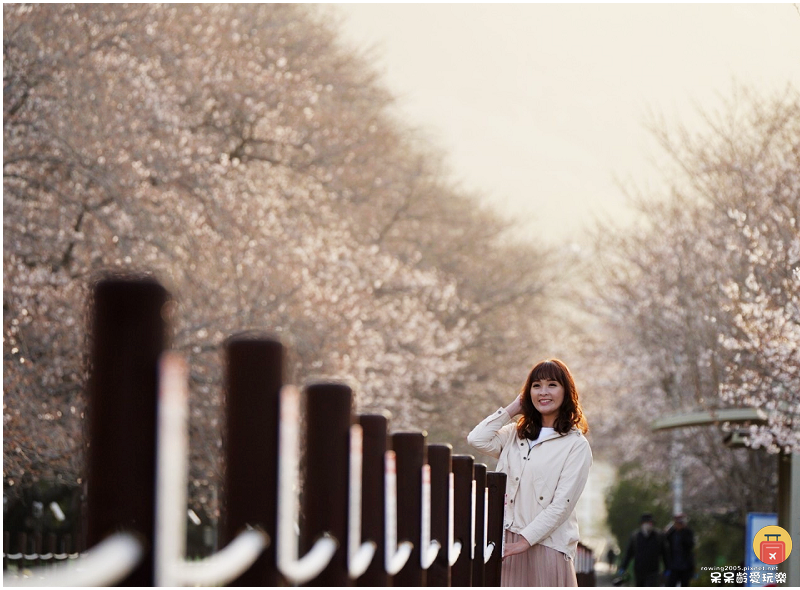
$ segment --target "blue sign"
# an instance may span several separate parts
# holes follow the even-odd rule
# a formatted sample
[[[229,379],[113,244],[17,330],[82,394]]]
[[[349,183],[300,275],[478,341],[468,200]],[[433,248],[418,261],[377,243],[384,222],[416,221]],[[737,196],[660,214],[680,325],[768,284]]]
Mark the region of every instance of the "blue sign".
[[[753,566],[763,566],[763,562],[759,560],[754,551],[753,546],[753,540],[758,531],[767,526],[778,525],[778,516],[774,513],[748,513],[747,518],[745,541],[745,571],[749,574]],[[760,587],[764,585],[760,583],[753,583],[750,576],[748,574],[747,587]]]

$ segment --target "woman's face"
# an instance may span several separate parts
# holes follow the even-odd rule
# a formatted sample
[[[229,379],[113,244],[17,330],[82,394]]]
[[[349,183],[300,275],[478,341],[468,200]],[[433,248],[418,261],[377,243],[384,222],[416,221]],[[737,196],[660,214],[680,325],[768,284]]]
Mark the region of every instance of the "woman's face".
[[[536,409],[542,416],[543,422],[543,426],[553,427],[559,411],[564,399],[564,388],[558,381],[552,380],[542,380],[531,383],[530,395],[532,403]]]

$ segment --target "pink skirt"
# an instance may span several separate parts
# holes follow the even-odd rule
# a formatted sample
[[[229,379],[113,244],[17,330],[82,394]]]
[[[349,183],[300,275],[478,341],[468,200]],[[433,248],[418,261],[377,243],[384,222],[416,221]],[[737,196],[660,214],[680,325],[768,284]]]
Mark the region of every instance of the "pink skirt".
[[[542,587],[552,586],[559,587],[578,587],[573,561],[566,558],[564,554],[552,548],[537,544],[523,553],[506,557],[502,562],[501,579],[501,586],[519,587],[523,586]],[[521,535],[505,530],[505,542],[510,543],[522,539]]]

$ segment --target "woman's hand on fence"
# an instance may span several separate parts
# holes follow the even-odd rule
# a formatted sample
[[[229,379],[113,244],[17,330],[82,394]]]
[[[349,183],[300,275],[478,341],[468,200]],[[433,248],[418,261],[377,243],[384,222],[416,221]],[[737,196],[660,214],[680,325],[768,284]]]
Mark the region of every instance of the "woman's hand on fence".
[[[503,559],[511,555],[521,554],[530,548],[531,546],[526,539],[522,538],[521,540],[514,542],[505,544],[504,549]]]

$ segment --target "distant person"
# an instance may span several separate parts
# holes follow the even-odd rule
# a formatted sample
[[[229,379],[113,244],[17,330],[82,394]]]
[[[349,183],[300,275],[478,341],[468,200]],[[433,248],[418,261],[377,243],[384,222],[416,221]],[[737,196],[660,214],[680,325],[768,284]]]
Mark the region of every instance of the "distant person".
[[[694,552],[694,533],[688,526],[688,520],[685,514],[680,513],[675,515],[673,522],[665,533],[668,559],[667,572],[667,586],[675,586],[688,587],[694,572],[695,567]]]
[[[473,429],[468,436],[469,444],[480,451],[499,459],[496,470],[507,474],[506,501],[504,512],[505,546],[502,565],[501,586],[578,586],[574,564],[580,534],[574,509],[585,486],[592,461],[590,446],[584,435],[588,426],[583,414],[574,380],[566,365],[561,360],[551,359],[536,364],[531,370],[519,394],[505,409],[498,409]],[[512,423],[514,416],[522,414]]]
[[[667,565],[666,548],[662,534],[654,528],[653,516],[649,512],[641,516],[639,529],[632,533],[618,575],[622,576],[632,559],[634,563],[634,571],[635,585],[641,587],[652,587],[660,585],[661,560]]]

